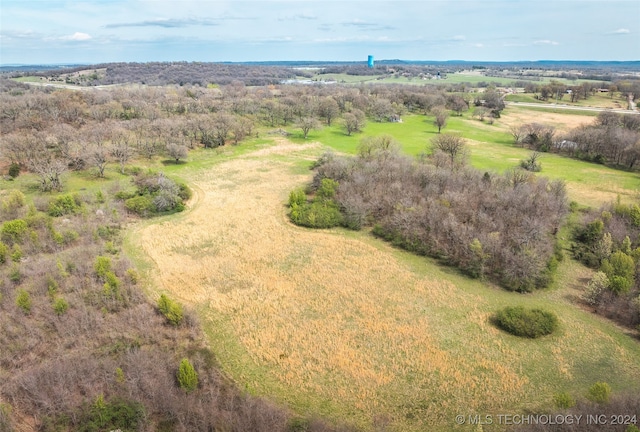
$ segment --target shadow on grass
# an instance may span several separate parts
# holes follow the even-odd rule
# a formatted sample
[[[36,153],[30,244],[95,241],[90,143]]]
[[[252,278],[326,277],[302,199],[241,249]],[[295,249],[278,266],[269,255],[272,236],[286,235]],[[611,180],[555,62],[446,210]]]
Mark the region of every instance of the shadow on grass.
[[[174,159],[166,159],[160,162],[164,166],[175,166],[186,165],[188,162],[185,160],[181,160],[177,161]]]

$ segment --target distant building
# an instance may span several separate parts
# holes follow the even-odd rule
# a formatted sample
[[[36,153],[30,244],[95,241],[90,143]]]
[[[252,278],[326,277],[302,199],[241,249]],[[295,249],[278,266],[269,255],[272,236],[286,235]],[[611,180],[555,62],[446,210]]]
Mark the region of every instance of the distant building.
[[[369,55],[368,58],[368,66],[369,68],[373,68],[374,66],[374,59],[373,55]]]

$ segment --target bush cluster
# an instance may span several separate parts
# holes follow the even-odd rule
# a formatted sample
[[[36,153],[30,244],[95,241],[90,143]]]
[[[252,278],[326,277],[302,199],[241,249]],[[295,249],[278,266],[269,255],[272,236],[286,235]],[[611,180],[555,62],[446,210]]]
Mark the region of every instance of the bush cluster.
[[[184,318],[184,314],[182,306],[178,303],[170,299],[164,294],[162,294],[159,299],[157,305],[158,309],[171,325],[176,326],[181,324]]]
[[[339,226],[343,224],[344,220],[337,203],[333,200],[339,183],[330,179],[323,179],[320,186],[317,191],[315,197],[308,203],[304,192],[298,189],[291,192],[289,200],[290,212],[290,217],[292,221],[298,225],[314,228],[329,228]]]
[[[80,198],[77,194],[64,194],[56,197],[49,202],[47,213],[51,216],[56,217],[71,214],[78,212],[81,208],[82,202]]]
[[[128,192],[122,191],[117,194],[117,197],[124,200],[125,208],[130,212],[145,217],[151,216],[159,213],[176,212],[184,210],[184,203],[190,198],[192,194],[190,190],[186,185],[177,183],[160,173],[149,172],[139,174],[134,177],[133,182],[136,186],[135,192]]]
[[[357,229],[373,225],[373,233],[408,250],[440,259],[444,263],[458,267],[473,277],[486,277],[496,281],[509,290],[528,291],[548,285],[560,255],[554,247],[556,233],[567,211],[564,183],[531,176],[522,177],[508,173],[504,176],[480,172],[469,167],[457,167],[448,163],[443,166],[431,165],[428,160],[414,160],[399,153],[393,144],[382,139],[363,146],[358,157],[323,156],[317,165],[315,177],[309,189],[316,194],[311,203],[303,202],[299,191],[290,197],[292,221],[307,226],[319,226],[318,220]],[[329,185],[335,186],[330,199],[323,190]]]
[[[516,336],[531,338],[536,338],[551,334],[556,331],[559,325],[556,315],[551,312],[540,309],[527,309],[521,306],[514,307],[506,307],[496,312],[493,318],[495,324],[504,330]]]
[[[616,202],[597,210],[584,211],[583,219],[574,226],[572,252],[576,258],[588,266],[598,270],[586,287],[582,298],[599,313],[633,329],[640,323],[640,282],[637,269],[640,262],[640,206],[636,204],[623,204]]]

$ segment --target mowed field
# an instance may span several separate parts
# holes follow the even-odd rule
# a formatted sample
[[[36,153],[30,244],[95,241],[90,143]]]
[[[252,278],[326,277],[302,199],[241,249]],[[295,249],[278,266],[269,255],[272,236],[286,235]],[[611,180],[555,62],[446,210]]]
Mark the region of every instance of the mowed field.
[[[455,415],[515,414],[536,408],[550,413],[553,394],[565,390],[580,399],[595,381],[607,381],[615,391],[640,390],[640,344],[613,325],[576,306],[573,302],[590,271],[566,259],[553,288],[530,295],[512,294],[490,284],[469,279],[430,260],[400,251],[364,232],[341,230],[308,230],[289,223],[285,206],[290,190],[311,180],[309,164],[327,148],[319,143],[296,143],[278,138],[255,149],[210,165],[181,170],[179,175],[194,188],[195,196],[187,212],[142,224],[129,233],[129,243],[139,258],[147,261],[147,273],[156,288],[196,310],[203,321],[213,349],[223,369],[247,391],[281,401],[300,413],[320,415],[367,429],[383,424],[396,431],[426,431],[476,430],[468,425],[457,426]],[[516,338],[495,329],[489,322],[490,314],[504,305],[544,306],[560,315],[561,331],[556,335],[533,341]],[[503,430],[503,425],[491,425],[484,430]]]

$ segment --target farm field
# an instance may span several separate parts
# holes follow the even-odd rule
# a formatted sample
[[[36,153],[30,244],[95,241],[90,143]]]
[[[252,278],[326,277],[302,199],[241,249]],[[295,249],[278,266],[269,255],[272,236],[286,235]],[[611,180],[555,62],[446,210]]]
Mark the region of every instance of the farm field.
[[[407,153],[416,155],[426,151],[429,140],[437,130],[424,116],[406,116],[403,123],[369,123],[364,133],[349,138],[336,126],[315,131],[304,141],[293,128],[289,138],[262,138],[215,155],[199,151],[187,164],[171,167],[171,173],[192,185],[195,193],[188,211],[137,225],[128,235],[127,246],[157,289],[198,310],[212,347],[224,371],[250,393],[270,397],[304,414],[315,414],[368,429],[387,424],[390,430],[472,430],[454,423],[455,415],[517,413],[533,410],[553,410],[552,395],[565,391],[580,399],[595,381],[607,381],[615,391],[636,390],[640,377],[640,345],[614,325],[573,304],[591,271],[565,258],[552,288],[527,295],[507,292],[491,284],[469,279],[431,260],[398,250],[366,233],[341,229],[307,230],[290,224],[285,204],[290,190],[311,180],[310,163],[328,149],[353,154],[363,135],[393,134]],[[597,206],[620,195],[623,200],[635,199],[640,182],[636,175],[552,155],[544,155],[542,175],[567,180],[570,197],[582,204]],[[512,145],[507,126],[531,116],[525,109],[507,109],[493,126],[468,117],[450,117],[446,132],[459,132],[469,140],[472,165],[484,170],[501,171],[513,167],[530,152]],[[535,305],[558,313],[562,330],[556,335],[533,341],[516,338],[493,328],[488,319],[495,310],[507,305]],[[594,117],[570,114],[536,113],[536,120],[553,124],[561,131],[591,121]],[[503,430],[498,424],[484,430]]]

